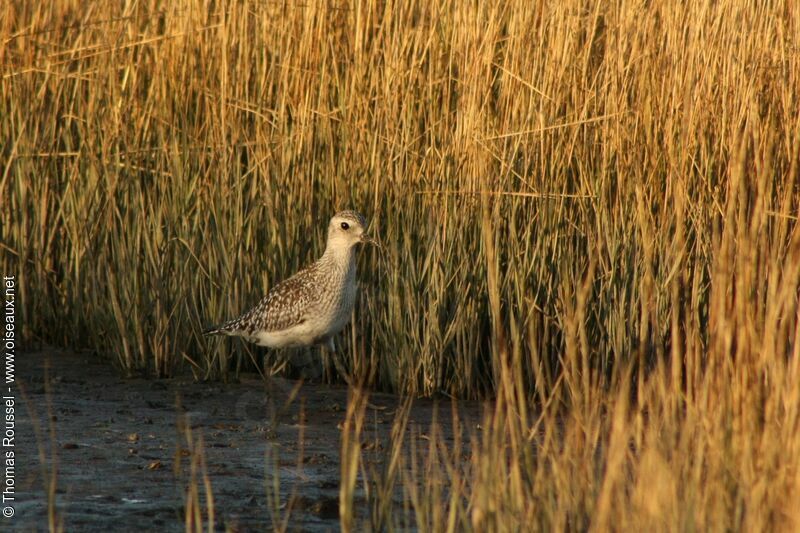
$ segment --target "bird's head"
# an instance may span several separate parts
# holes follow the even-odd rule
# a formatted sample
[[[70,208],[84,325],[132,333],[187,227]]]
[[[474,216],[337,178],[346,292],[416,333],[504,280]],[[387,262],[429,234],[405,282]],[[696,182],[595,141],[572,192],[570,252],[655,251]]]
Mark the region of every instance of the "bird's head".
[[[367,221],[362,215],[354,211],[342,211],[333,216],[330,222],[328,230],[328,240],[327,247],[336,250],[348,250],[357,244],[366,243],[377,245],[376,241],[366,233]]]

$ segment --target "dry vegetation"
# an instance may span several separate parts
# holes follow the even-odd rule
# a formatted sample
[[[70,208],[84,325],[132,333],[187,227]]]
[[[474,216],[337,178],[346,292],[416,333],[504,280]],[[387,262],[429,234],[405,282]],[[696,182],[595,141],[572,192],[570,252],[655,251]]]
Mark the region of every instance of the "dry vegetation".
[[[422,454],[398,437],[391,468],[374,476],[358,466],[359,401],[350,406],[343,440],[342,521],[356,520],[348,508],[354,485],[404,486],[420,529],[518,530],[521,525],[543,530],[796,530],[800,525],[800,224],[800,5],[756,1],[656,2],[350,2],[90,2],[13,0],[0,8],[0,134],[2,138],[2,270],[20,276],[19,303],[25,337],[111,354],[125,370],[170,374],[182,363],[201,376],[222,376],[249,353],[243,343],[208,343],[198,335],[204,325],[253,304],[263,290],[321,253],[325,220],[335,209],[356,207],[368,216],[385,252],[366,251],[361,258],[364,286],[352,330],[344,334],[349,367],[371,387],[414,395],[497,396],[496,404],[466,453],[446,447],[430,432],[430,450]],[[372,527],[398,525],[377,491]]]

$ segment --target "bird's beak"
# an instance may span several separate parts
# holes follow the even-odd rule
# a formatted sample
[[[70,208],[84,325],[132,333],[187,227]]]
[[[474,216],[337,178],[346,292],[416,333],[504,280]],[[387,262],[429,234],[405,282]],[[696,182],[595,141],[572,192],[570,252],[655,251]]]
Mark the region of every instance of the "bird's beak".
[[[367,234],[363,233],[360,237],[360,238],[361,243],[367,244],[371,244],[379,248],[380,248],[380,246],[377,241]]]

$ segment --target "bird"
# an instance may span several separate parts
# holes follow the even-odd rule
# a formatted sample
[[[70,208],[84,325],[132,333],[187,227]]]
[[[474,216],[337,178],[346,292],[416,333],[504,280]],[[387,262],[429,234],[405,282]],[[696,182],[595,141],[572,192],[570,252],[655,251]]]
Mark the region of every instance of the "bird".
[[[348,324],[355,303],[357,292],[356,263],[356,247],[361,244],[379,245],[366,231],[367,219],[353,209],[335,213],[328,225],[326,246],[321,258],[274,286],[255,306],[233,319],[203,331],[203,335],[220,335],[237,336],[255,344],[273,349],[324,346],[331,352],[337,372],[350,384],[351,380],[338,359],[334,337]]]

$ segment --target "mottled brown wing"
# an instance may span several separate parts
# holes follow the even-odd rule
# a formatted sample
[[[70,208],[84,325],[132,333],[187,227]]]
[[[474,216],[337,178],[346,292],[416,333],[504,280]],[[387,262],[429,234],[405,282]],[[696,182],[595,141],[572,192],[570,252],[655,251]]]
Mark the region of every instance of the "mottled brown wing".
[[[275,286],[267,294],[257,305],[239,317],[222,325],[219,330],[228,332],[241,331],[251,335],[259,331],[281,331],[304,322],[310,307],[314,300],[313,280],[316,272],[316,264],[313,264]]]

